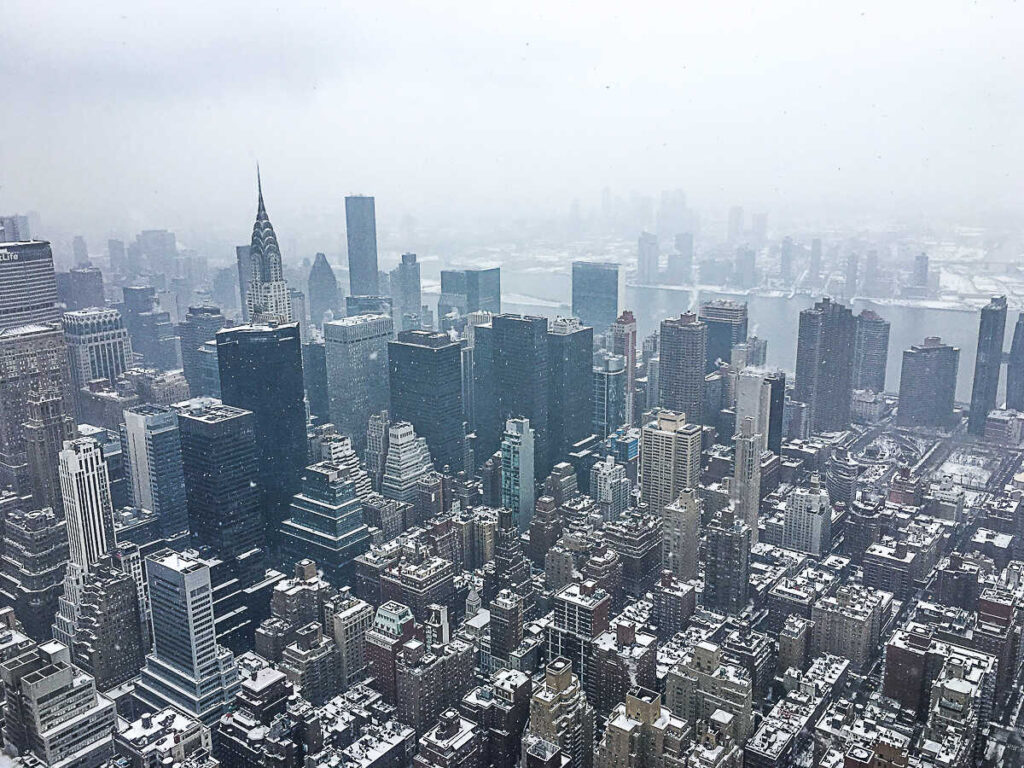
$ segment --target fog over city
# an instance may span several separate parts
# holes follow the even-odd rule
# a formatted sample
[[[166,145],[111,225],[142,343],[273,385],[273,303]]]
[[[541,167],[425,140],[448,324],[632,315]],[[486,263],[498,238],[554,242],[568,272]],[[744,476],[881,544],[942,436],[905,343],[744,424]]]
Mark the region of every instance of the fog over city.
[[[257,160],[287,261],[319,251],[342,252],[344,194],[375,194],[382,230],[395,229],[407,214],[423,228],[469,229],[483,224],[566,216],[575,198],[584,213],[597,208],[603,187],[623,196],[684,188],[691,205],[714,220],[734,205],[769,214],[772,222],[854,223],[868,227],[907,222],[1019,223],[1024,123],[1024,8],[1012,2],[848,3],[312,3],[308,2],[56,3],[8,0],[0,27],[0,84],[8,113],[0,146],[0,208],[38,212],[52,240],[60,232],[100,240],[149,228],[171,228],[189,245],[243,242],[251,212]]]

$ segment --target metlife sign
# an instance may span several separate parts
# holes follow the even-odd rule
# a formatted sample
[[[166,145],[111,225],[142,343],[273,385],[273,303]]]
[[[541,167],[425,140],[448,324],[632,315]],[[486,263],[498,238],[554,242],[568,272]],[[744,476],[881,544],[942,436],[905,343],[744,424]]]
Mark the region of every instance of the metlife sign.
[[[0,250],[0,263],[11,262],[18,261],[20,257],[20,253],[13,252],[6,250]]]

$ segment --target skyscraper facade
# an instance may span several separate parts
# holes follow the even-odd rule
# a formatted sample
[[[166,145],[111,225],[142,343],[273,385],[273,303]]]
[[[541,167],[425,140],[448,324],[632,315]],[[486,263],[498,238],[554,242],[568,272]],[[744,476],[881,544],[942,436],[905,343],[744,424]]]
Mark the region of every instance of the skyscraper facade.
[[[593,407],[592,430],[599,438],[605,438],[621,426],[628,424],[626,405],[626,391],[627,377],[625,367],[625,359],[620,355],[604,353],[594,356],[593,377]]]
[[[886,370],[890,330],[890,323],[871,310],[863,310],[856,318],[853,371],[853,388],[879,393],[885,391]]]
[[[795,399],[807,405],[811,433],[845,430],[849,427],[853,381],[853,360],[850,351],[854,348],[855,332],[855,321],[850,309],[826,297],[800,313],[797,347]]]
[[[689,422],[683,414],[661,410],[654,420],[644,425],[641,431],[640,456],[640,478],[641,496],[652,512],[658,513],[668,504],[676,500],[683,489],[698,488],[702,463],[700,426]]]
[[[210,548],[218,558],[230,559],[264,545],[260,501],[255,419],[251,411],[226,405],[211,398],[198,398],[176,405],[180,438],[184,484],[188,507],[189,527],[194,545]]]
[[[322,327],[328,314],[331,313],[330,320],[342,316],[341,296],[335,274],[324,253],[317,253],[310,271],[307,285],[308,289],[309,309],[311,323],[317,327]]]
[[[60,484],[58,455],[65,441],[75,438],[75,423],[59,393],[31,394],[28,401],[28,418],[23,426],[28,470],[31,482],[33,502],[36,508],[50,507],[63,515],[63,503]]]
[[[388,343],[394,336],[392,318],[386,314],[364,314],[328,322],[324,327],[330,420],[341,433],[350,436],[358,452],[365,446],[365,431],[371,414],[387,409],[389,401]]]
[[[707,326],[707,344],[706,353],[707,371],[713,370],[718,360],[732,362],[732,347],[747,340],[748,328],[748,308],[746,303],[723,299],[714,299],[700,303],[699,319]]]
[[[708,335],[708,326],[692,313],[682,313],[679,318],[670,318],[662,321],[660,332],[659,400],[662,408],[685,414],[688,423],[702,425],[704,421],[705,366],[707,357]]]
[[[754,426],[754,431],[762,436],[762,450],[767,450],[771,405],[771,385],[766,371],[748,368],[736,375],[735,386],[736,405],[735,410],[737,425],[741,425],[746,418],[752,418]]]
[[[613,353],[624,357],[626,374],[626,412],[629,425],[635,423],[636,415],[635,409],[636,377],[637,329],[635,317],[631,311],[625,310],[616,320],[611,329],[611,348]]]
[[[55,322],[59,320],[56,283],[50,244],[44,241],[0,242],[0,331],[25,325]]]
[[[642,232],[638,240],[637,273],[637,281],[641,284],[651,285],[659,282],[659,263],[660,259],[657,236],[648,232]]]
[[[465,317],[471,313],[484,311],[496,314],[501,314],[501,294],[500,267],[485,269],[441,270],[441,293],[438,303],[438,320],[440,330],[448,330],[441,321],[453,313],[460,317]]]
[[[274,326],[242,326],[217,332],[217,346],[223,404],[251,411],[254,416],[256,437],[258,480],[263,499],[265,529],[270,536],[278,530],[307,460],[306,423],[299,333],[297,323]]]
[[[130,338],[120,313],[114,309],[90,308],[66,313],[61,317],[69,356],[72,387],[76,396],[91,380],[103,378],[113,385],[119,376],[132,365],[132,351]]]
[[[1024,412],[1024,311],[1018,315],[1014,329],[1007,367],[1007,377],[1006,408]]]
[[[147,582],[149,586],[154,644],[135,687],[134,695],[147,707],[156,711],[172,705],[207,724],[212,725],[230,708],[240,685],[238,672],[232,653],[217,643],[214,618],[213,597],[209,566],[188,554],[162,550],[146,558]]]
[[[115,539],[114,534],[113,511],[110,498],[109,478],[100,443],[90,438],[81,438],[66,442],[60,453],[60,479],[68,530],[71,563],[86,572],[114,547]]]
[[[549,460],[553,463],[564,459],[576,443],[592,434],[593,398],[593,328],[583,325],[577,318],[559,318],[549,321],[547,335],[549,372],[548,441]]]
[[[572,313],[585,325],[595,329],[598,334],[604,334],[615,321],[618,315],[618,263],[608,262],[574,261],[572,265]]]
[[[388,342],[387,351],[389,371],[390,413],[393,419],[411,422],[419,436],[425,438],[435,465],[439,468],[447,467],[453,472],[473,470],[464,466],[465,450],[465,417],[462,395],[462,355],[460,343],[451,340],[447,334],[411,329],[399,334],[397,340]]]
[[[943,343],[939,337],[929,337],[920,345],[914,345],[903,353],[897,421],[901,426],[948,429],[954,425],[954,408],[959,356],[959,349]]]
[[[250,323],[250,318],[248,298],[249,286],[252,274],[251,245],[236,246],[236,263],[238,276],[239,292],[239,298],[243,322]]]
[[[968,433],[979,436],[984,434],[985,424],[989,412],[996,407],[996,400],[1002,360],[1007,304],[1005,296],[994,297],[981,311],[980,318],[978,340],[970,407],[968,418]]]
[[[284,279],[281,253],[275,232],[266,211],[262,193],[261,183],[258,178],[258,208],[250,245],[249,258],[251,271],[246,296],[249,322],[260,324],[269,323],[292,323],[293,316],[288,286]]]
[[[550,469],[548,429],[551,367],[548,361],[547,318],[515,315],[496,315],[490,323],[475,327],[474,373],[476,420],[478,446],[476,454],[481,460],[492,455],[498,449],[506,420],[510,418],[527,418],[535,433],[535,468],[538,480],[544,477]]]
[[[749,572],[750,540],[751,532],[745,523],[729,504],[707,528],[707,539],[704,581],[703,604],[707,609],[729,615],[737,615],[746,608],[747,602]]]
[[[752,543],[757,543],[761,480],[761,459],[763,441],[761,435],[757,432],[754,418],[746,417],[739,424],[739,430],[735,436],[734,472],[730,489],[730,495],[735,506],[737,517],[743,520],[750,532]]]
[[[391,293],[393,304],[393,317],[398,332],[422,328],[422,303],[420,273],[420,266],[415,253],[403,253],[399,264],[390,273]]]
[[[784,430],[784,422],[786,391],[786,374],[780,370],[769,373],[766,377],[770,390],[768,429],[766,443],[768,449],[777,455],[781,454],[781,446]]]
[[[350,294],[354,296],[379,295],[377,242],[375,212],[375,199],[371,196],[346,196],[345,201],[346,225],[350,286]]]
[[[210,387],[209,377],[205,375],[203,344],[216,340],[216,332],[228,325],[226,320],[218,307],[204,305],[189,307],[184,321],[180,323],[178,329],[180,340],[183,373],[189,385],[190,394],[194,397],[205,395],[214,396],[218,393]]]
[[[535,497],[535,473],[534,460],[535,438],[529,419],[513,419],[507,420],[501,447],[502,473],[502,507],[511,511],[516,526],[520,532],[527,530],[534,511]]]
[[[124,410],[124,422],[121,426],[121,441],[130,476],[129,493],[131,505],[154,512],[158,517],[161,530],[167,537],[189,529],[189,515],[177,415],[170,406],[143,404]]]

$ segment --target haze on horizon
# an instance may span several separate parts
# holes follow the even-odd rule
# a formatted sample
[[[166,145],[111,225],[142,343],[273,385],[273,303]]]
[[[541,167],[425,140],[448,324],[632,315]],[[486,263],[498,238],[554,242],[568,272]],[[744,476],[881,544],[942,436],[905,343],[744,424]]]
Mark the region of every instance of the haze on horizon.
[[[0,212],[37,211],[52,231],[84,233],[98,251],[106,236],[130,236],[141,228],[165,228],[214,241],[246,242],[255,207],[255,163],[261,163],[268,209],[283,239],[325,240],[319,249],[340,248],[344,224],[342,197],[352,193],[374,194],[383,228],[409,214],[422,223],[457,227],[473,220],[565,215],[572,198],[595,208],[604,186],[623,196],[682,187],[697,210],[722,212],[732,205],[792,218],[860,214],[1020,221],[1024,122],[1024,9],[1017,3],[611,3],[286,3],[220,2],[58,4],[8,0],[0,32],[0,82],[8,116],[0,145]]]

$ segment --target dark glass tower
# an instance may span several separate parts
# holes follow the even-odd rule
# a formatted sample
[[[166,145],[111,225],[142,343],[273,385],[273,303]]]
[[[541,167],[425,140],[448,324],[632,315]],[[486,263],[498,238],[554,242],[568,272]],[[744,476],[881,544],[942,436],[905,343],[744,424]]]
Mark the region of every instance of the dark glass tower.
[[[1002,357],[1007,305],[1005,296],[995,297],[981,310],[977,350],[968,423],[968,430],[970,434],[979,436],[984,434],[986,420],[989,412],[995,408]]]
[[[453,473],[469,468],[464,468],[465,438],[465,417],[462,393],[461,345],[444,334],[411,329],[399,334],[397,341],[388,342],[390,397],[390,414],[393,421],[410,421],[418,436],[425,438],[435,465],[438,469],[448,466]]]
[[[853,389],[870,390],[877,393],[885,391],[886,370],[890,330],[890,323],[871,310],[863,310],[856,318],[853,372]]]
[[[307,460],[306,426],[300,341],[298,323],[275,326],[242,326],[217,332],[217,347],[223,404],[252,411],[254,415],[259,483],[263,493],[263,514],[267,533],[271,535],[278,530]]]
[[[448,330],[443,318],[454,312],[463,317],[471,312],[486,311],[496,314],[501,314],[500,268],[485,269],[441,270],[441,293],[438,303],[438,322],[440,330]]]
[[[618,264],[607,262],[573,261],[572,266],[572,313],[586,326],[590,326],[603,335],[615,321],[618,315]]]
[[[218,307],[210,306],[189,307],[184,321],[177,326],[181,343],[181,356],[184,375],[189,385],[190,392],[193,396],[208,395],[215,395],[215,391],[204,391],[210,388],[207,379],[202,372],[202,360],[203,354],[200,349],[204,343],[215,339],[217,331],[226,326],[226,320]]]
[[[421,293],[420,266],[415,253],[403,253],[401,259],[401,263],[390,272],[391,293],[395,326],[397,331],[415,330],[421,327],[422,302]]]
[[[1024,311],[1018,315],[1013,335],[1007,368],[1007,381],[1006,404],[1007,408],[1024,412]]]
[[[749,573],[749,561],[751,541],[751,531],[744,522],[736,517],[731,505],[724,508],[716,519],[707,527],[707,545],[703,602],[704,608],[732,616],[740,613],[746,608]]]
[[[954,425],[953,414],[958,367],[959,349],[943,343],[939,337],[929,337],[920,345],[914,345],[903,353],[897,421],[900,426],[948,429]]]
[[[126,286],[122,289],[124,310],[123,317],[131,339],[133,351],[141,355],[144,363],[148,366],[163,370],[172,370],[178,367],[178,339],[169,312],[157,309],[156,289],[151,286]]]
[[[685,413],[689,423],[704,424],[705,363],[707,358],[708,336],[708,325],[700,320],[692,313],[684,313],[678,318],[670,318],[661,322],[660,331],[659,399],[661,407],[680,413]]]
[[[783,435],[786,377],[784,371],[777,371],[769,374],[765,377],[769,384],[770,388],[767,444],[769,450],[777,454],[781,454],[781,444]]]
[[[797,349],[795,392],[794,399],[807,404],[811,432],[828,432],[845,430],[849,427],[853,382],[853,359],[851,354],[855,338],[855,321],[850,309],[826,298],[800,313]]]
[[[594,329],[583,324],[575,318],[558,318],[550,323],[548,328],[549,398],[548,440],[551,463],[566,460],[574,445],[593,433],[593,337]]]
[[[746,341],[748,330],[748,308],[746,302],[738,302],[726,299],[716,299],[702,302],[698,318],[707,326],[707,347],[706,352],[707,372],[714,370],[718,361],[731,362],[732,349],[735,345]]]
[[[260,507],[255,420],[251,411],[224,405],[214,399],[198,398],[177,406],[182,461],[188,509],[189,526],[194,544],[211,548],[219,558],[229,559],[264,545]]]
[[[367,196],[350,196],[345,198],[346,223],[350,285],[350,294],[354,296],[379,295],[378,262],[374,198]]]
[[[549,420],[549,378],[551,374],[548,357],[547,318],[507,314],[495,316],[491,323],[475,327],[474,378],[474,393],[477,431],[479,446],[474,453],[483,461],[498,450],[507,418],[528,418],[535,433],[535,474],[538,480],[545,477],[550,469],[548,424]]]
[[[308,278],[309,313],[312,324],[318,327],[322,327],[326,313],[331,312],[334,318],[341,317],[341,307],[340,294],[336,278],[330,264],[323,253],[317,253]]]

